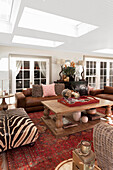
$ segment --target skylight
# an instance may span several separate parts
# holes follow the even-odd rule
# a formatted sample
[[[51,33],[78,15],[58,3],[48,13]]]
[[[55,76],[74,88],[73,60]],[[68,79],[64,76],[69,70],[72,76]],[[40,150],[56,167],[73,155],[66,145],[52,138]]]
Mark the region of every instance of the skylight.
[[[0,0],[0,20],[8,22],[10,20],[12,9],[13,4],[13,0]]]
[[[99,53],[112,54],[113,54],[113,49],[102,49],[93,51],[94,52]]]
[[[15,35],[13,38],[12,43],[26,44],[31,45],[43,46],[50,47],[57,47],[63,44],[64,44],[64,42],[54,41],[42,39],[33,38],[29,37],[19,36]]]
[[[25,6],[22,16],[18,25],[19,27],[26,28],[34,30],[42,31],[57,34],[64,35],[74,37],[78,37],[82,35],[86,34],[91,31],[92,31],[99,27],[97,26],[91,25],[86,23],[82,23],[82,22],[71,19],[56,15],[45,12],[44,12],[30,8],[26,7]]]

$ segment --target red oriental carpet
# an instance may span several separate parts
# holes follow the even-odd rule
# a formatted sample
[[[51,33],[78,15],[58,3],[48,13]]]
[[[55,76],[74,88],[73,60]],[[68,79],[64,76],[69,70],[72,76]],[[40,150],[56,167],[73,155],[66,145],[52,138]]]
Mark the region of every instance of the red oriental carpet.
[[[64,160],[68,159],[72,157],[72,152],[76,147],[81,140],[86,140],[92,142],[93,138],[93,136],[92,129],[89,130],[76,133],[73,135],[71,135],[57,139],[52,135],[50,131],[46,128],[44,124],[40,118],[42,117],[43,113],[44,112],[36,112],[34,113],[30,113],[29,115],[38,128],[40,132],[39,138],[37,140],[34,146],[25,146],[6,151],[5,154],[6,159],[7,161],[7,165],[9,170],[17,170],[15,169],[24,170],[35,170],[33,169],[40,170],[54,170],[57,165]],[[105,111],[101,109],[97,111],[103,112]],[[1,155],[3,154],[2,152]]]

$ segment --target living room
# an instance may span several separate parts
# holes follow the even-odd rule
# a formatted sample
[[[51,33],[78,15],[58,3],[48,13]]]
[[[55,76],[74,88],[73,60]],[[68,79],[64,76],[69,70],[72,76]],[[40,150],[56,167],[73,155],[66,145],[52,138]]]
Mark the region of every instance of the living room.
[[[80,120],[80,124],[82,122],[84,129],[79,128],[76,122],[73,130],[67,129],[67,131],[71,131],[71,134],[63,131],[61,134],[62,124],[61,118],[59,115],[56,121],[56,131],[48,127],[50,123],[48,120],[49,114],[53,117],[53,112],[57,114],[58,111],[64,113],[58,104],[56,111],[56,106],[51,109],[50,114],[47,108],[52,108],[51,104],[41,99],[38,102],[38,107],[36,107],[37,103],[34,99],[31,99],[27,96],[21,102],[17,99],[15,94],[20,93],[24,90],[31,88],[35,85],[50,85],[54,83],[57,84],[65,84],[65,88],[71,82],[69,74],[64,73],[64,68],[69,67],[74,67],[75,71],[73,75],[74,77],[73,83],[74,82],[87,82],[87,87],[88,93],[93,96],[96,102],[96,97],[99,97],[100,102],[97,111],[101,114],[107,114],[109,122],[112,122],[111,114],[113,83],[113,64],[112,29],[113,31],[112,17],[113,3],[108,0],[92,1],[88,0],[84,1],[80,0],[60,0],[62,1],[54,0],[28,0],[0,0],[0,100],[3,105],[1,106],[1,110],[7,112],[11,117],[10,109],[17,109],[21,107],[25,109],[24,115],[33,122],[38,130],[37,138],[35,144],[32,146],[27,145],[19,146],[21,137],[17,143],[14,143],[15,147],[4,147],[0,155],[1,169],[45,169],[49,170],[54,169],[63,161],[71,159],[73,151],[82,140],[91,142],[92,150],[94,145],[93,138],[92,123],[91,125],[83,124],[81,117]],[[76,111],[85,110],[89,107],[88,105],[84,106],[76,107]],[[73,112],[75,107],[69,107],[69,109],[64,108],[65,112]],[[26,100],[28,107],[22,105]],[[22,116],[22,113],[15,112],[18,116]],[[109,103],[105,102],[104,99],[107,99]],[[94,106],[94,105],[90,106],[91,110]],[[69,89],[72,90],[72,84]],[[95,108],[97,108],[97,104],[95,103]],[[45,105],[45,111],[43,112],[44,106]],[[29,98],[29,101],[27,101],[27,97]],[[31,107],[29,102],[33,105]],[[87,129],[86,126],[91,127]],[[62,86],[58,86],[59,89]],[[66,135],[60,135],[64,133]],[[28,141],[31,139],[30,136]],[[75,83],[73,88],[75,88]]]

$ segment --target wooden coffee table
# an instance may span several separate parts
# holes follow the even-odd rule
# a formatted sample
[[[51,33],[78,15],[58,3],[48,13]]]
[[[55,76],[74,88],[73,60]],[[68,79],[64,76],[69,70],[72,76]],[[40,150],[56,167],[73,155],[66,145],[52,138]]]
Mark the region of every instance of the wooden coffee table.
[[[75,122],[72,117],[72,113],[76,112],[77,111],[81,111],[93,108],[99,108],[97,107],[107,106],[105,112],[107,116],[111,116],[111,106],[113,105],[113,101],[103,99],[97,98],[98,99],[99,99],[99,103],[85,105],[73,107],[69,107],[64,105],[60,103],[56,100],[41,101],[45,108],[44,111],[44,117],[43,115],[42,119],[53,134],[57,137],[63,136],[71,134],[85,130],[93,128],[95,124],[96,124],[103,120],[101,120],[99,119],[91,121],[88,121],[88,123],[76,122]],[[63,124],[62,119],[63,115],[67,116],[69,119],[75,123],[77,123],[77,126],[66,129],[63,128]],[[49,115],[50,111],[50,110],[56,115]],[[99,113],[97,113],[101,115],[101,117],[102,117],[106,116],[100,113]],[[56,119],[56,121],[53,120],[54,116]]]

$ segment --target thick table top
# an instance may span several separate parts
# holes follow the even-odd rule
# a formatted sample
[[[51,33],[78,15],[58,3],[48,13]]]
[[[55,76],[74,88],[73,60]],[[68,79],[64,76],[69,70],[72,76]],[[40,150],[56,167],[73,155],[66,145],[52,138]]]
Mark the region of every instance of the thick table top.
[[[9,98],[14,96],[14,94],[10,94],[6,95],[0,95],[0,98]]]
[[[44,105],[52,111],[57,114],[62,114],[69,113],[77,111],[80,111],[88,109],[102,107],[102,106],[106,106],[110,105],[111,106],[113,105],[113,101],[102,99],[96,97],[97,100],[98,98],[99,102],[100,103],[96,103],[85,105],[77,106],[73,107],[69,107],[63,104],[62,104],[56,100],[52,100],[42,101],[43,106]]]

